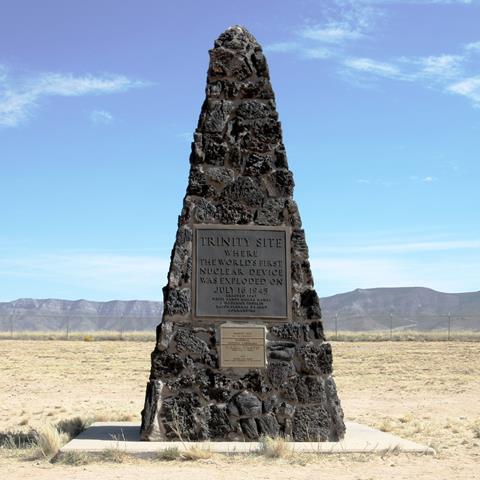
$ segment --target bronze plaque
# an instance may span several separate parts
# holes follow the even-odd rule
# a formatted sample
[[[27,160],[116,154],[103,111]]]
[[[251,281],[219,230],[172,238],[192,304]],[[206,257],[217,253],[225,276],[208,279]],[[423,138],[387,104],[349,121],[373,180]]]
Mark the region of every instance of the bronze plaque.
[[[266,332],[265,326],[246,324],[241,325],[235,324],[224,324],[220,326],[220,368],[265,368],[266,364],[265,340]]]
[[[289,254],[290,250],[288,230],[282,227],[223,227],[217,226],[203,226],[195,228],[194,285],[194,294],[195,304],[194,313],[196,317],[270,318],[288,318],[289,314]]]

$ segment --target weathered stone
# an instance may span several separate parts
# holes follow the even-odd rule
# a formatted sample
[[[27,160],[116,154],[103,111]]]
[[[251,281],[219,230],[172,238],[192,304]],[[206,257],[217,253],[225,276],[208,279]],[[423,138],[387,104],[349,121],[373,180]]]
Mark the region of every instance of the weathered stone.
[[[236,202],[244,202],[246,206],[257,207],[262,203],[264,196],[257,182],[253,179],[249,177],[240,177],[228,185],[223,192],[222,197],[224,201],[229,200]]]
[[[221,100],[219,101],[213,100],[207,102],[207,109],[205,113],[204,124],[205,132],[210,133],[221,133],[225,129],[229,115],[233,108],[232,102],[228,101]]]
[[[152,365],[151,374],[151,379],[156,379],[164,377],[167,375],[177,375],[186,367],[184,360],[180,356],[175,353],[170,353],[166,351],[161,352],[154,350],[151,356]]]
[[[210,417],[210,408],[202,406],[199,395],[193,392],[183,391],[174,396],[166,397],[163,402],[162,409],[162,414],[165,420],[164,424],[166,428],[166,437],[173,439],[179,439],[189,441],[204,440],[209,438],[209,433],[208,424]]]
[[[313,376],[300,376],[297,380],[295,387],[297,396],[299,401],[303,403],[319,403],[326,404],[326,395],[324,382],[321,377]]]
[[[272,327],[271,330],[276,337],[296,343],[302,340],[308,341],[309,326],[304,324],[296,323],[290,323]]]
[[[190,172],[189,183],[188,187],[187,192],[190,195],[202,196],[207,198],[214,196],[215,192],[214,188],[208,184],[206,175],[201,171],[197,168],[192,168]]]
[[[309,406],[307,407],[298,407],[295,412],[293,420],[293,439],[300,442],[307,441],[328,441],[330,432],[330,417],[323,406]]]
[[[258,438],[259,435],[256,422],[254,418],[244,418],[240,420],[242,431],[245,435],[247,439],[253,440]]]
[[[233,430],[232,425],[230,421],[225,407],[220,407],[216,405],[210,405],[210,414],[208,423],[209,433],[209,437],[213,439],[217,438],[222,439],[226,437]]]
[[[205,140],[204,151],[204,160],[206,164],[220,166],[224,165],[225,160],[227,156],[228,148],[226,144],[217,141],[213,138],[208,138]]]
[[[190,310],[190,305],[191,293],[190,289],[181,289],[171,288],[167,287],[164,291],[164,313],[169,316],[178,315],[183,315],[187,314]]]
[[[271,116],[275,118],[277,116],[273,105],[256,100],[246,100],[241,102],[237,110],[237,117],[247,120],[262,119]]]
[[[267,415],[263,416],[256,419],[257,427],[259,434],[273,438],[277,437],[280,430],[280,426],[276,418],[272,413]]]
[[[315,374],[319,375],[324,374],[331,374],[332,370],[332,352],[330,343],[316,344],[309,343],[298,348],[298,354],[301,361],[302,368],[302,372],[310,375]]]
[[[262,435],[274,437],[281,435],[301,441],[324,439],[339,440],[344,434],[343,414],[331,373],[332,356],[330,346],[325,343],[318,296],[314,290],[307,245],[298,208],[293,199],[294,180],[289,168],[267,65],[260,46],[244,28],[235,26],[220,35],[211,51],[205,99],[191,146],[189,179],[171,259],[167,285],[164,289],[164,314],[157,331],[156,343],[142,417],[141,435],[144,440],[256,440]],[[214,301],[238,302],[238,312],[242,322],[264,323],[266,336],[266,369],[235,366],[235,354],[232,368],[219,368],[219,353],[222,346],[219,323],[227,320],[238,321],[232,316],[210,317],[197,307],[202,301],[200,284],[220,278]],[[252,319],[247,315],[256,301],[264,302],[269,275],[273,281],[280,281],[278,292],[286,306],[278,317],[256,306]],[[257,244],[249,229],[272,233],[270,238],[287,238],[289,247]],[[208,280],[198,269],[202,260],[214,269],[229,267]],[[214,234],[207,241],[198,233],[207,226],[229,233],[224,237]],[[226,265],[216,265],[210,251],[223,247],[222,260]],[[228,243],[244,231],[243,244]],[[204,243],[206,254],[201,258],[197,242]],[[282,248],[281,254],[273,256],[272,248]],[[217,238],[224,238],[222,245],[214,245]],[[278,269],[277,273],[267,274],[265,269]]]
[[[176,347],[177,351],[181,352],[185,352],[201,354],[207,351],[208,347],[205,342],[194,335],[193,332],[189,331],[186,329],[181,328],[177,330],[175,336]]]
[[[284,169],[280,169],[275,172],[275,179],[277,191],[283,196],[291,196],[293,192],[294,186],[294,182],[292,173],[288,170]]]
[[[217,213],[217,209],[212,203],[205,199],[201,197],[195,204],[195,218],[198,223],[210,223],[214,220]]]
[[[233,201],[228,199],[219,205],[218,210],[218,216],[221,223],[229,225],[242,224],[246,224],[251,222],[253,217],[252,211],[241,203],[237,201]]]
[[[290,362],[286,362],[278,360],[273,360],[268,363],[267,370],[267,374],[270,381],[273,386],[278,388],[287,381],[287,380],[295,375],[295,369],[294,365]]]
[[[235,403],[241,416],[245,416],[254,417],[262,414],[262,403],[257,396],[247,391],[243,391],[235,396]]]
[[[154,439],[161,439],[163,432],[163,427],[160,423],[158,417],[159,410],[161,406],[161,395],[164,384],[161,380],[151,380],[147,385],[144,408],[141,413],[142,422],[141,423],[141,440]]]
[[[321,313],[318,296],[315,290],[311,289],[308,289],[301,293],[301,305],[306,311],[306,317],[309,319],[321,319]]]
[[[256,224],[261,225],[272,225],[274,226],[283,224],[284,218],[284,203],[282,200],[274,199],[267,199],[264,204],[262,208],[258,210],[255,221]]]
[[[248,156],[248,157],[245,163],[245,169],[244,174],[247,176],[257,177],[264,174],[272,170],[271,159],[268,155],[252,154]]]
[[[220,184],[225,184],[231,182],[234,178],[234,174],[233,170],[228,168],[222,167],[210,167],[205,173],[206,177],[211,181]]]

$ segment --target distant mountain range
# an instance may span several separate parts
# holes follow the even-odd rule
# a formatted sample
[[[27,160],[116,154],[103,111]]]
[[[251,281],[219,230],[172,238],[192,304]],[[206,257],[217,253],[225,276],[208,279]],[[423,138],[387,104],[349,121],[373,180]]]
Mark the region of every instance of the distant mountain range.
[[[452,328],[456,330],[463,329],[480,330],[480,292],[462,293],[442,293],[427,288],[413,287],[394,288],[357,289],[350,292],[335,295],[321,299],[324,323],[327,330],[334,330],[336,321],[339,330],[349,330],[362,331],[389,329],[391,323],[394,329],[415,329],[427,331],[446,328],[449,313],[451,314]],[[0,302],[0,331],[53,331],[57,330],[86,331],[108,330],[117,331],[153,331],[160,321],[162,313],[162,302],[133,300],[129,301],[116,300],[105,302],[96,302],[84,300],[32,299],[27,298],[8,302]]]

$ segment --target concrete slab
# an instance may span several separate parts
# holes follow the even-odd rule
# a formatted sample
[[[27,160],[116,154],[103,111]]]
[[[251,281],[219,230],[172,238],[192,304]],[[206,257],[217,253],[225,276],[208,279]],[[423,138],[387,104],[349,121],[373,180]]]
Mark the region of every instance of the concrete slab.
[[[180,442],[176,441],[162,442],[147,442],[139,440],[139,424],[134,422],[98,422],[93,424],[85,431],[65,445],[59,453],[77,451],[96,453],[109,449],[119,449],[135,456],[148,457],[168,448],[176,447],[181,451],[197,446],[214,452],[231,454],[240,453],[252,453],[258,451],[260,444],[256,442]],[[290,442],[292,452],[331,454],[364,453],[382,453],[388,451],[394,451],[410,453],[435,454],[435,451],[431,448],[364,425],[352,422],[346,422],[347,432],[345,438],[340,442]]]

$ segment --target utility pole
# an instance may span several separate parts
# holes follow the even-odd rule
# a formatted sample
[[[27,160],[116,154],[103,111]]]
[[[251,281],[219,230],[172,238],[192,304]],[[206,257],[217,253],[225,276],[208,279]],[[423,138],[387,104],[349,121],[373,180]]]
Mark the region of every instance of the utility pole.
[[[69,317],[67,317],[66,330],[66,338],[68,341],[69,337],[69,321],[70,323]]]
[[[451,335],[451,312],[449,312],[448,315],[448,341],[450,341]]]
[[[338,340],[338,313],[336,313],[335,316],[335,340]]]

